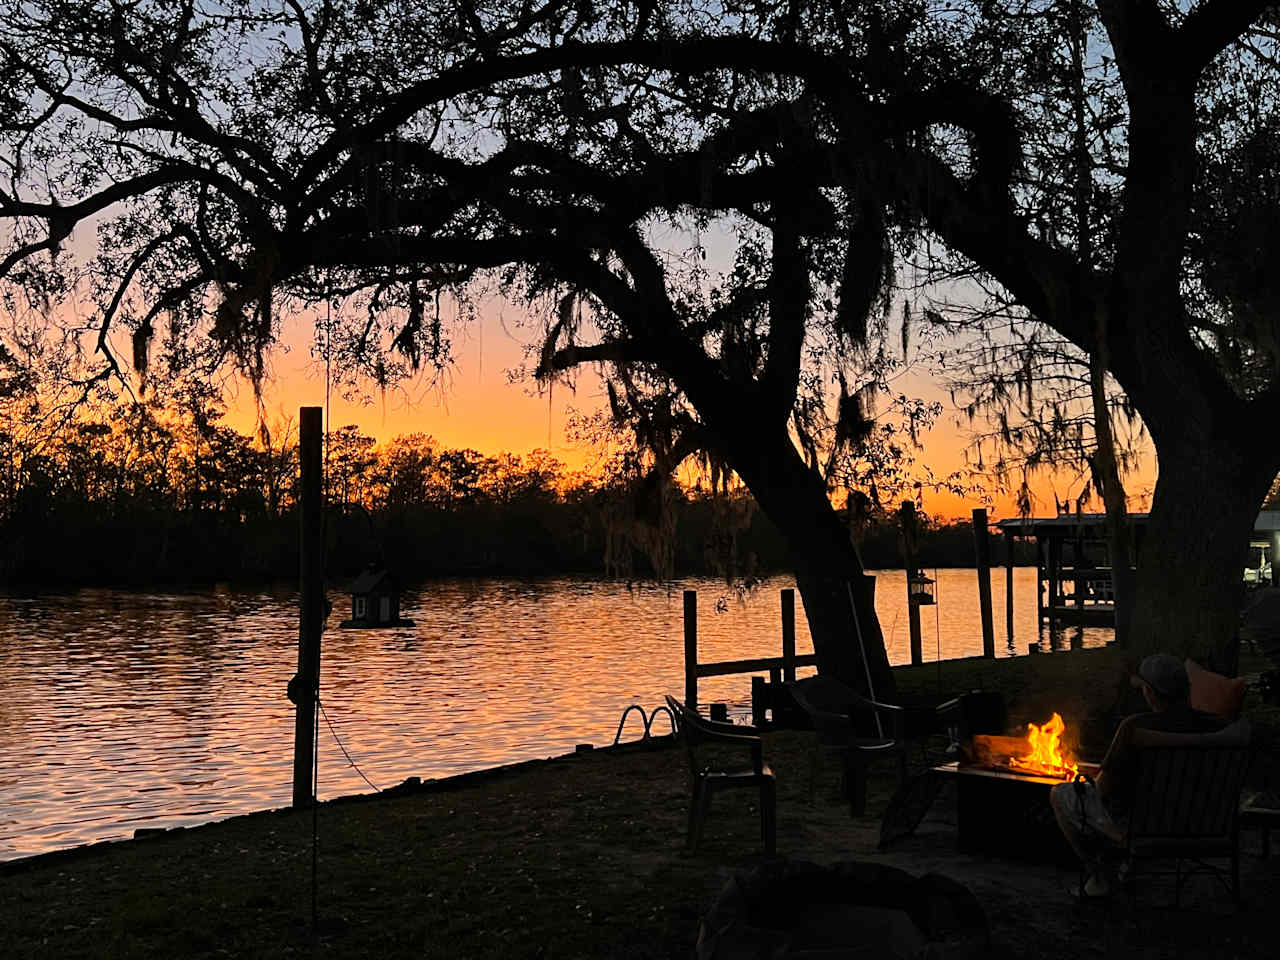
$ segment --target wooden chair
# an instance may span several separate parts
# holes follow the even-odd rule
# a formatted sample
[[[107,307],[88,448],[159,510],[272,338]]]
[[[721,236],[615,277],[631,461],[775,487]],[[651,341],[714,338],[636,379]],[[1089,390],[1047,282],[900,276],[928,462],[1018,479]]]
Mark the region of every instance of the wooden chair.
[[[819,677],[814,677],[787,685],[793,698],[809,717],[815,733],[810,768],[809,801],[813,801],[815,786],[826,754],[833,753],[839,756],[841,763],[841,785],[850,802],[851,816],[863,816],[866,808],[867,765],[874,756],[896,758],[902,781],[907,777],[907,740],[905,734],[905,710],[901,707],[875,702],[861,697],[838,682]],[[857,716],[859,712],[872,714],[861,719],[866,723],[875,725],[878,715],[880,736],[866,736],[859,733]],[[843,703],[843,711],[837,707],[836,703]]]
[[[1141,861],[1174,860],[1174,871],[1143,871],[1149,875],[1167,875],[1175,877],[1175,907],[1179,904],[1182,882],[1194,872],[1210,872],[1228,888],[1236,903],[1240,902],[1238,819],[1240,796],[1249,761],[1249,723],[1242,719],[1213,734],[1177,734],[1143,730],[1133,732],[1135,789],[1126,842],[1131,864],[1129,879],[1131,895],[1136,896],[1136,869]],[[1225,877],[1226,869],[1206,862],[1213,859],[1229,859],[1230,884]],[[1194,868],[1184,874],[1183,861],[1192,861]]]
[[[691,800],[689,814],[687,843],[690,850],[697,850],[713,795],[719,791],[736,788],[758,788],[760,797],[761,838],[767,855],[772,856],[776,853],[776,786],[774,774],[762,759],[762,742],[755,728],[707,720],[678,700],[667,695],[666,701],[676,719],[679,733],[686,746],[689,760]],[[720,770],[700,761],[704,748],[715,745],[743,748],[750,752],[751,767]]]

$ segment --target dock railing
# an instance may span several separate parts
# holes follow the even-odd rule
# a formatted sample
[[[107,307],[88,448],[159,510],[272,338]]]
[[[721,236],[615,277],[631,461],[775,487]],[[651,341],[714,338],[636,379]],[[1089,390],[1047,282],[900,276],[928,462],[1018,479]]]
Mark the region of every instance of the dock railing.
[[[773,684],[795,681],[797,667],[817,665],[816,654],[795,654],[795,590],[791,588],[780,590],[782,629],[782,656],[704,663],[698,663],[697,634],[697,591],[685,590],[683,594],[685,682],[685,703],[695,710],[698,702],[698,680],[703,677],[722,676],[767,671]],[[763,683],[763,678],[753,678],[753,689],[757,681]],[[753,690],[753,702],[759,702],[755,696]]]

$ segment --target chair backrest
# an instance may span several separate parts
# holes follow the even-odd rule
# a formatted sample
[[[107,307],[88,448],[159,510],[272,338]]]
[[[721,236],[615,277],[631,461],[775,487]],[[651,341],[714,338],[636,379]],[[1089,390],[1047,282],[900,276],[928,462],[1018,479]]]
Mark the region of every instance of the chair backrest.
[[[861,737],[900,740],[905,739],[905,711],[901,706],[873,701],[836,679],[818,675],[791,684],[792,695],[811,718],[822,742],[828,742],[828,738],[840,738],[844,743],[854,734]]]
[[[761,767],[761,742],[754,728],[738,727],[730,723],[722,723],[705,719],[681,701],[667,695],[665,699],[677,723],[678,731],[686,747],[692,776],[696,777],[705,770],[699,765],[698,748],[709,743],[731,744],[752,748],[754,766],[758,772]]]
[[[1177,734],[1137,729],[1134,733],[1135,789],[1129,825],[1130,845],[1146,839],[1177,840],[1226,840],[1234,831],[1240,795],[1249,762],[1249,724],[1242,719],[1213,734]]]
[[[810,718],[819,743],[831,745],[847,745],[853,734],[853,724],[849,714],[819,707],[810,698],[806,686],[802,683],[793,683],[788,686],[793,699]]]

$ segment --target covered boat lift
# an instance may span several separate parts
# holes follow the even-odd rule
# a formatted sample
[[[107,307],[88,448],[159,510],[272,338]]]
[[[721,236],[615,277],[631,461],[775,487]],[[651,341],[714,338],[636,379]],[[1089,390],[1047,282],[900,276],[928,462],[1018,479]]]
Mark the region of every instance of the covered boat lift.
[[[1111,562],[1104,513],[1064,513],[1054,517],[1003,519],[996,524],[1005,535],[1008,594],[1007,603],[1008,628],[1012,637],[1012,571],[1015,539],[1035,541],[1037,561],[1037,622],[1058,625],[1115,626],[1115,612]],[[1270,559],[1280,557],[1280,510],[1264,510],[1258,515],[1250,543],[1250,565],[1242,568],[1242,576],[1249,585],[1271,586],[1280,570],[1274,570]],[[1149,514],[1135,512],[1128,517],[1134,536],[1134,556],[1140,556]]]

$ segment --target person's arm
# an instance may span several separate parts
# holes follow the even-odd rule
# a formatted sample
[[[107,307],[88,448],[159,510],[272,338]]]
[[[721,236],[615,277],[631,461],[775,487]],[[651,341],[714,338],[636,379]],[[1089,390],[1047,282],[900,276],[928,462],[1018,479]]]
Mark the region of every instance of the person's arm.
[[[1122,721],[1115,733],[1102,762],[1099,772],[1095,780],[1099,791],[1103,796],[1107,795],[1110,789],[1121,776],[1120,772],[1126,763],[1124,759],[1130,744],[1132,732],[1139,715],[1133,715]]]

